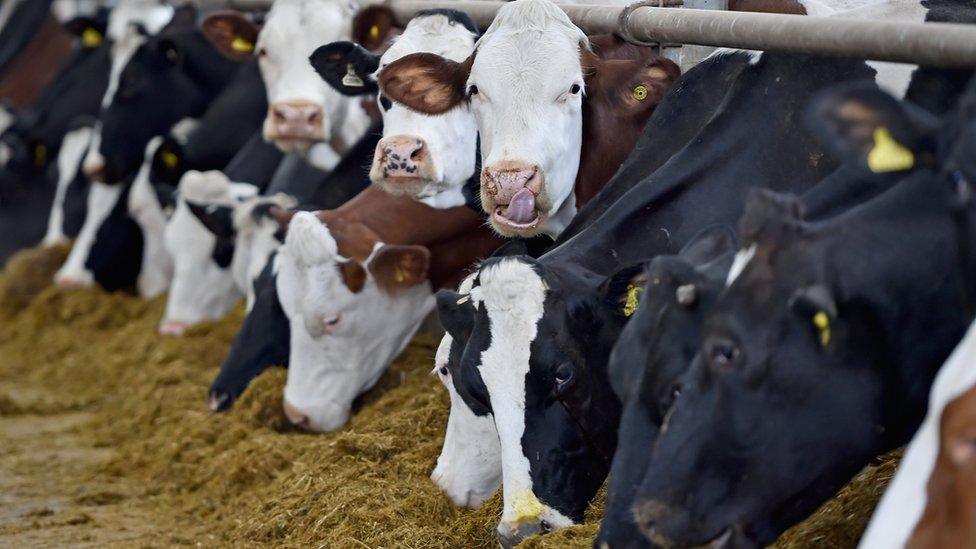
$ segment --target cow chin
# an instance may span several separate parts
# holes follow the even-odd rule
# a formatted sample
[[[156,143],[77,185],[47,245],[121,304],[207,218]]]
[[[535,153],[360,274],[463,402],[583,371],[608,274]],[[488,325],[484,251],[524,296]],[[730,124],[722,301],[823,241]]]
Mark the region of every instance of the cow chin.
[[[655,545],[663,548],[674,549],[749,549],[761,547],[758,543],[746,536],[741,528],[737,526],[727,526],[711,539],[703,543],[695,542],[688,542],[676,539],[672,536],[644,523],[640,520],[641,510],[639,505],[635,513],[640,530],[644,537]]]
[[[490,221],[492,228],[500,235],[507,238],[531,238],[539,235],[549,217],[547,212],[536,210],[536,216],[534,220],[525,224],[521,224],[515,223],[504,217],[500,211],[501,205],[492,210]]]
[[[372,183],[384,191],[395,196],[404,196],[416,199],[420,199],[432,194],[431,188],[438,187],[438,183],[424,177],[379,177],[375,178],[371,177]]]

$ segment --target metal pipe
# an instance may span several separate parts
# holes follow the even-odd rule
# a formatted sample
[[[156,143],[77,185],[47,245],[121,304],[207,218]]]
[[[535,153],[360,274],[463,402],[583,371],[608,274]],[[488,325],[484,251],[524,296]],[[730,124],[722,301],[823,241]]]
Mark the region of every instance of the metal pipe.
[[[976,25],[937,23],[916,23],[708,10],[638,7],[624,23],[633,38],[646,41],[834,56],[858,57],[872,60],[909,63],[948,68],[976,68]],[[482,29],[487,28],[504,2],[493,0],[396,0],[388,3],[401,23],[409,21],[418,10],[433,8],[453,8],[467,12]],[[591,34],[615,32],[619,27],[620,6],[564,4],[562,8],[576,25]],[[202,5],[259,9],[270,6],[270,0],[196,0]],[[364,4],[384,3],[366,0]],[[601,0],[589,0],[596,4]]]

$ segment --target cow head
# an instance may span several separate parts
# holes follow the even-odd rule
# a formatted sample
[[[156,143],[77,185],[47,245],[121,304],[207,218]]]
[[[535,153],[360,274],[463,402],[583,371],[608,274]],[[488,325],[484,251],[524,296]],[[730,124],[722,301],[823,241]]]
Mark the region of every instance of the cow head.
[[[176,208],[166,225],[164,236],[165,247],[173,259],[174,273],[160,332],[169,335],[181,335],[187,327],[205,320],[222,318],[243,295],[233,276],[234,269],[238,268],[243,254],[235,254],[234,206],[255,193],[257,188],[249,185],[233,184],[220,171],[203,172],[189,171],[181,180]]]
[[[502,481],[501,452],[498,433],[488,408],[476,404],[472,407],[460,392],[460,359],[464,343],[470,337],[475,310],[467,297],[474,282],[475,274],[464,278],[457,292],[441,291],[437,296],[439,315],[447,333],[443,337],[435,357],[434,373],[446,388],[450,399],[450,411],[442,450],[431,478],[448,496],[454,504],[463,507],[477,508],[495,493]]]
[[[379,94],[378,101],[383,120],[383,137],[377,145],[370,172],[371,182],[389,192],[428,200],[436,196],[436,207],[452,207],[464,204],[461,188],[475,174],[476,162],[477,128],[473,114],[466,103],[436,118],[409,109]],[[376,74],[377,70],[409,54],[428,51],[455,62],[463,61],[472,53],[477,35],[477,28],[466,14],[453,10],[420,11],[382,56],[371,53],[361,46],[348,42],[339,42],[320,47],[311,57],[312,64],[325,80],[345,95],[359,95],[377,93]]]
[[[941,416],[938,454],[927,487],[927,502],[925,510],[906,546],[910,549],[927,549],[941,547],[957,547],[970,546],[976,542],[976,529],[971,521],[961,517],[971,516],[972,509],[976,509],[976,443],[976,388],[972,388],[946,405]]]
[[[483,159],[481,199],[495,229],[504,236],[529,236],[542,232],[556,236],[576,212],[573,189],[579,167],[582,142],[583,103],[589,82],[600,77],[603,64],[592,54],[588,39],[556,5],[546,0],[518,0],[503,6],[469,58],[458,62],[430,53],[410,54],[390,64],[379,73],[382,94],[417,111],[433,114],[445,113],[462,104],[469,104],[477,119]],[[652,78],[662,75],[656,71],[647,74]]]
[[[427,276],[430,254],[426,247],[383,244],[366,226],[356,223],[338,223],[328,228],[313,213],[299,212],[291,220],[285,242],[276,258],[278,292],[282,307],[290,322],[291,338],[288,377],[284,392],[284,409],[289,420],[299,427],[320,432],[334,431],[346,423],[354,399],[374,384],[398,352],[408,343],[422,320],[434,305]],[[340,255],[341,250],[352,257]]]
[[[678,383],[681,393],[668,410],[637,494],[634,511],[640,530],[652,541],[665,546],[719,543],[748,547],[766,543],[813,510],[877,454],[904,443],[921,419],[931,379],[968,322],[959,304],[964,281],[954,255],[960,240],[949,216],[954,189],[946,153],[962,146],[957,131],[936,138],[929,123],[875,88],[847,88],[826,94],[814,104],[812,119],[827,143],[851,163],[873,172],[903,172],[903,181],[873,201],[822,224],[805,223],[798,199],[762,191],[751,195],[741,222],[743,246],[732,265],[725,288],[703,324],[699,351]],[[915,251],[927,250],[921,259]]]
[[[675,383],[697,351],[702,320],[724,286],[725,277],[735,249],[731,232],[724,227],[714,227],[705,231],[691,242],[677,256],[659,256],[648,263],[640,274],[630,282],[629,307],[637,307],[615,346],[608,365],[609,380],[623,407],[619,432],[619,440],[610,474],[607,505],[597,544],[604,543],[614,548],[647,546],[635,526],[632,511],[634,491],[644,476],[647,461],[669,405],[681,390]]]
[[[350,39],[353,18],[359,6],[346,0],[281,0],[274,3],[261,28],[238,12],[218,12],[209,16],[203,23],[204,32],[225,55],[241,61],[256,55],[267,90],[269,109],[263,128],[265,140],[274,143],[283,151],[307,154],[314,144],[338,139],[348,146],[365,128],[367,118],[363,115],[354,137],[344,125],[350,124],[350,115],[363,113],[358,103],[344,98],[318,76],[307,61],[314,49],[323,43]]]

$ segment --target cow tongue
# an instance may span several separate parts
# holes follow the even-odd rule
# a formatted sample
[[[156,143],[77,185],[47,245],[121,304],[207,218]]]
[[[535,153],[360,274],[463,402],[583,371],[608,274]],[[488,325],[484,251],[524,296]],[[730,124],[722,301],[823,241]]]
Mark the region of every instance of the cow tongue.
[[[536,216],[535,211],[535,195],[527,188],[523,188],[515,194],[509,203],[505,217],[513,223],[522,224],[528,223],[534,220]]]

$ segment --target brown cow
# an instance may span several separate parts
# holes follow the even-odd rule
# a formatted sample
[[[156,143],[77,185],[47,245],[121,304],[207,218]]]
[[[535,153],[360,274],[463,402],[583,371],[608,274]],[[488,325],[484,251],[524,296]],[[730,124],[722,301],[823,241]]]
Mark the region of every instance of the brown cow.
[[[11,101],[18,109],[27,106],[31,101],[51,79],[71,54],[73,42],[72,36],[60,25],[54,17],[48,14],[43,20],[34,37],[0,77],[0,98]]]

